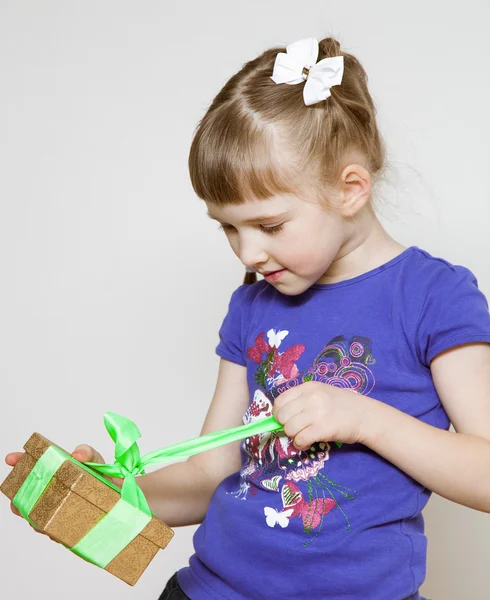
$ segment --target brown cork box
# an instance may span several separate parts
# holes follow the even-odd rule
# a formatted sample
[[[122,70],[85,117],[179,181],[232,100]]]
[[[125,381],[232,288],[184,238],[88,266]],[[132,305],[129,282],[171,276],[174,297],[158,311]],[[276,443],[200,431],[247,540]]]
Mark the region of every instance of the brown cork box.
[[[69,548],[74,547],[121,498],[119,493],[71,461],[67,459],[58,470],[29,515],[38,528]],[[154,516],[138,536],[125,547],[104,569],[130,585],[134,585],[159,550],[165,548],[174,534],[172,529]],[[0,486],[0,491],[12,500],[37,461],[49,446],[54,444],[38,433],[34,433],[24,445],[25,453]]]

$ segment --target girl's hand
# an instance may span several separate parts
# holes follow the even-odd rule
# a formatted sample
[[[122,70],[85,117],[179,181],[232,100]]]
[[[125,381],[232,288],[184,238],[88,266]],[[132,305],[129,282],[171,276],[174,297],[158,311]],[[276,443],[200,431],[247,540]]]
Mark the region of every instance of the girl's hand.
[[[80,462],[93,462],[103,464],[105,464],[105,460],[100,453],[90,446],[85,444],[83,444],[76,447],[72,454],[73,457]],[[112,477],[107,475],[103,475],[106,479],[110,481],[118,487],[122,487],[124,479],[120,478]]]
[[[363,431],[365,427],[367,408],[367,397],[347,389],[341,389],[321,382],[311,381],[289,389],[278,396],[275,400],[272,412],[277,421],[283,425],[286,435],[293,440],[294,446],[299,450],[306,450],[315,442],[328,442],[363,443]]]

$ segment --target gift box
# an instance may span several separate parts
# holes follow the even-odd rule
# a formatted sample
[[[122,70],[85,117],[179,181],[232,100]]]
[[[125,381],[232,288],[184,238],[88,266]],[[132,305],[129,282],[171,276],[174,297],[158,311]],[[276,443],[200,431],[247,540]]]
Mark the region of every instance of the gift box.
[[[140,456],[137,440],[142,437],[135,423],[126,417],[108,412],[104,416],[105,427],[115,444],[115,460],[113,464],[82,463],[38,433],[34,433],[24,445],[25,453],[6,478],[0,489],[15,505],[26,520],[86,560],[104,569],[129,584],[134,585],[159,550],[165,548],[173,536],[173,530],[153,515],[135,476],[145,473],[145,467],[168,461],[185,458],[235,441],[266,432],[283,432],[283,426],[272,416],[230,429],[214,432]],[[124,478],[121,490],[103,475]]]
[[[75,459],[63,450],[38,433],[34,433],[24,445],[25,453],[0,486],[0,490],[12,501],[24,485],[24,494],[33,505],[24,516],[34,525],[71,550],[109,572],[130,585],[134,585],[160,549],[165,548],[173,536],[172,529],[153,515],[143,513],[144,521],[139,518],[140,508],[128,505],[121,508],[121,490],[99,474]],[[36,501],[32,499],[32,488],[41,480],[36,468],[42,456],[49,459],[45,453],[49,450],[54,455],[57,462],[52,468],[58,467]],[[112,522],[99,531],[98,539],[90,539],[90,534],[110,513]],[[139,522],[139,528],[144,525],[140,532],[134,537],[135,521]],[[129,541],[121,550],[125,536]],[[114,537],[119,539],[114,547]]]

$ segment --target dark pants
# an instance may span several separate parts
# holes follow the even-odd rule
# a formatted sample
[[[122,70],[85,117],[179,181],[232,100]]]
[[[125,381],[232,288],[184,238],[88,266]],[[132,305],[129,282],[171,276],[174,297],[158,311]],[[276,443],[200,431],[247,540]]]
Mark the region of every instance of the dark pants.
[[[177,579],[177,574],[175,573],[169,580],[166,586],[159,599],[160,600],[191,600],[182,590],[179,585]],[[409,597],[404,600],[411,600],[412,596]]]
[[[160,600],[190,600],[188,596],[183,592],[178,583],[177,578],[176,572],[169,580],[166,586],[159,599]]]

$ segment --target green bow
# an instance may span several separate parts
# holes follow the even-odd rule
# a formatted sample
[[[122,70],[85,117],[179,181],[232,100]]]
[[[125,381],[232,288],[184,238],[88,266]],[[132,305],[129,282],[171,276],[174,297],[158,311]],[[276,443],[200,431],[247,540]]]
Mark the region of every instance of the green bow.
[[[107,411],[104,416],[105,427],[115,444],[115,464],[102,464],[90,462],[83,463],[104,475],[125,478],[121,490],[121,497],[129,504],[137,508],[151,517],[151,512],[143,492],[137,484],[135,477],[141,474],[145,474],[144,468],[145,464],[141,460],[139,448],[137,442],[141,434],[136,424],[130,419]]]

